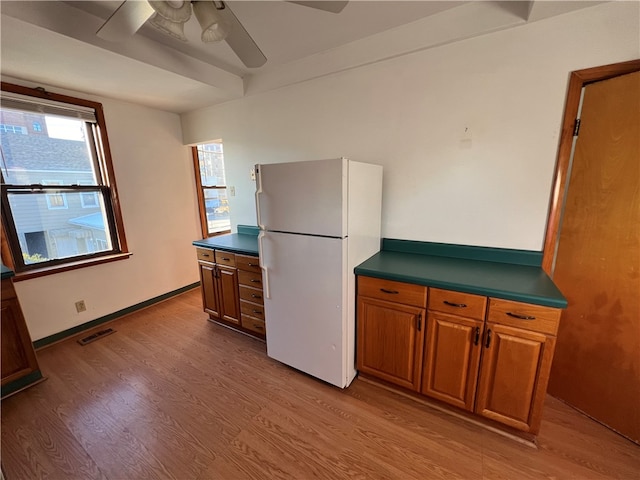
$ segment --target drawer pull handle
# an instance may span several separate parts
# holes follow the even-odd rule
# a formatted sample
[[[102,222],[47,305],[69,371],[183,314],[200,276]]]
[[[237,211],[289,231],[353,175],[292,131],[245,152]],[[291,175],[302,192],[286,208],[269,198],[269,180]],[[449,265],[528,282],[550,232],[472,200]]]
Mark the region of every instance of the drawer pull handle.
[[[488,348],[490,347],[491,339],[491,330],[490,328],[487,332],[486,342],[485,347]]]
[[[252,310],[253,313],[258,314],[262,314],[262,311],[258,310],[254,310],[256,309]]]
[[[204,253],[202,253],[201,256],[205,257],[209,257],[211,255]]]
[[[380,288],[380,291],[384,292],[382,293],[393,294],[399,294],[399,292],[395,290],[390,290],[382,288]]]
[[[251,267],[255,267],[259,266],[258,264],[248,263],[248,266]]]
[[[250,279],[250,282],[255,283],[261,283],[261,281],[256,279]]]
[[[230,261],[231,259],[226,257],[222,257],[222,260],[225,261]]]
[[[252,294],[251,295],[252,298],[261,299],[262,297],[260,295]]]
[[[476,327],[475,331],[475,335],[474,344],[475,345],[477,346],[479,342],[480,334],[480,327]]]
[[[466,308],[467,306],[466,304],[462,303],[454,303],[446,300],[442,302],[449,306],[459,308]]]
[[[534,316],[522,315],[510,312],[506,312],[507,315],[518,319],[525,320],[534,320],[537,318]]]

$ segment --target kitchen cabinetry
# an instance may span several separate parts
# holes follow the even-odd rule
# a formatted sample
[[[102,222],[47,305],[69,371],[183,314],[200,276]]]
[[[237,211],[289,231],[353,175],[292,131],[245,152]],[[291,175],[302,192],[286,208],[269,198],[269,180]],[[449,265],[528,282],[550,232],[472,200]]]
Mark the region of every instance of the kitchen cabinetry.
[[[1,281],[1,310],[0,314],[1,324],[1,375],[2,397],[15,392],[42,379],[37,359],[21,308],[13,286],[12,280],[8,278]]]
[[[241,326],[245,329],[262,338],[264,338],[266,331],[265,326],[264,303],[262,280],[262,273],[259,263],[259,257],[243,255],[236,255],[236,262],[239,273],[239,291],[241,315]]]
[[[417,391],[420,387],[420,380],[425,327],[424,325],[427,291],[426,287],[367,277],[358,277],[357,367],[361,372],[371,374],[392,383]]]
[[[560,315],[560,309],[429,287],[426,334],[421,330],[420,315],[424,314],[428,287],[358,276],[358,325],[357,366],[361,372],[418,392],[484,417],[532,434],[538,433]],[[421,292],[422,303],[415,298],[407,300],[408,292]]]
[[[240,307],[238,289],[238,271],[235,267],[235,253],[197,248],[197,253],[199,264],[204,311],[208,313],[212,319],[218,320],[229,324],[240,325]]]
[[[232,328],[262,339],[265,339],[265,320],[263,303],[262,278],[258,257],[233,253],[228,251],[203,248],[196,248],[200,273],[202,297],[204,311],[208,313],[210,318]]]
[[[469,411],[473,411],[481,350],[480,344],[484,330],[484,320],[487,301],[486,297],[445,290],[429,288],[427,331],[421,392],[425,394]]]
[[[534,433],[538,433],[555,344],[555,336],[559,325],[560,310],[551,308],[495,299],[490,299],[483,350],[483,357],[477,396],[476,413],[518,429]]]

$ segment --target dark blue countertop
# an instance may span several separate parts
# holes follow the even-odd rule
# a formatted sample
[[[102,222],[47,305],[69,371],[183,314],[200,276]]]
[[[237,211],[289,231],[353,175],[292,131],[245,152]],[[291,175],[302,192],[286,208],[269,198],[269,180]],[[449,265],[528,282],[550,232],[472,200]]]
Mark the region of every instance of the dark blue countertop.
[[[13,277],[15,275],[14,272],[3,264],[0,264],[1,266],[1,279],[4,279]]]
[[[427,251],[432,254],[414,253],[384,250],[383,242],[383,250],[356,267],[356,274],[434,287],[558,308],[566,308],[567,300],[540,266],[500,261],[479,260],[470,255],[465,254],[466,258],[457,258],[437,254],[439,249],[431,245]],[[492,249],[490,253],[497,253],[496,259],[507,258],[499,249]],[[486,257],[487,250],[479,247],[480,257]],[[507,255],[513,256],[511,252],[505,251]],[[473,251],[473,247],[464,247]]]
[[[192,242],[193,245],[204,248],[217,249],[238,253],[257,256],[259,251],[258,246],[257,235],[259,231],[256,227],[249,227],[238,225],[238,233],[222,235],[201,240],[196,240]]]

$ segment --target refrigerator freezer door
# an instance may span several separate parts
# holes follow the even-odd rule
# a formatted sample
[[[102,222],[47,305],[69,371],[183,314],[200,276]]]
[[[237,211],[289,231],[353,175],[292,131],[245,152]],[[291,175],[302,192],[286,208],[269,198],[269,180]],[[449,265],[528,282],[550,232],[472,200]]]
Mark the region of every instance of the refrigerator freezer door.
[[[265,232],[262,241],[263,265],[268,269],[270,298],[265,300],[267,354],[272,358],[334,385],[343,388],[348,385],[355,375],[354,358],[347,358],[347,328],[354,328],[347,325],[347,299],[345,258],[348,240],[301,235]]]
[[[347,233],[347,178],[348,160],[341,159],[257,165],[257,192],[256,197],[259,227],[264,230],[334,237],[345,237]]]

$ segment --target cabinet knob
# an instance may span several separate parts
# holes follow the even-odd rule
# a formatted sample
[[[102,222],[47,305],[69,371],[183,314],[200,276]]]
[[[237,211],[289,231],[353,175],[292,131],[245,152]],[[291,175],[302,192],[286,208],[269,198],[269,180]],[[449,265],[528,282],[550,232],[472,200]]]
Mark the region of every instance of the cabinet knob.
[[[485,348],[489,348],[490,347],[491,339],[491,330],[490,328],[487,332],[486,342],[485,344]]]
[[[480,327],[476,327],[475,331],[475,335],[474,344],[475,345],[477,346],[479,342],[480,334]]]

